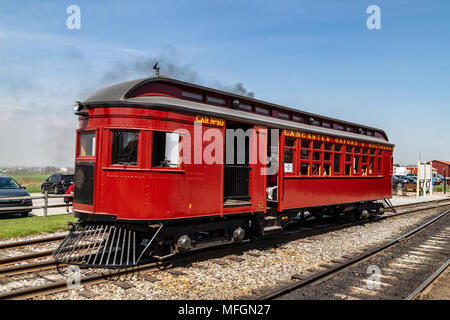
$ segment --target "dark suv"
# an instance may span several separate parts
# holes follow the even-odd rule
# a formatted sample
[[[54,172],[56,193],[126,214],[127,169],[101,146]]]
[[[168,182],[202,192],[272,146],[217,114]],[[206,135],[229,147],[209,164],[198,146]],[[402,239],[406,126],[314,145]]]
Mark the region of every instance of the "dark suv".
[[[45,193],[45,191],[49,191],[54,193],[55,194],[60,194],[65,193],[71,184],[73,184],[74,176],[73,174],[54,174],[47,179],[47,180],[42,183],[41,188],[42,193]]]

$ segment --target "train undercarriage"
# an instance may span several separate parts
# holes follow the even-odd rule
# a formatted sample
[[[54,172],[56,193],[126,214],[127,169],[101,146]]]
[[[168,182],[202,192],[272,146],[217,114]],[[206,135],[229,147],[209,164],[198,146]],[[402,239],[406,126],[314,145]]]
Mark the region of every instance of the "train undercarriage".
[[[304,221],[321,219],[325,217],[346,217],[352,220],[364,220],[384,213],[384,205],[380,202],[361,202],[352,204],[292,210],[285,211],[281,213],[272,210],[265,213],[243,214],[221,217],[211,217],[186,221],[151,223],[132,223],[113,221],[92,220],[91,215],[79,215],[79,222],[70,225],[69,234],[55,251],[53,255],[56,261],[86,267],[117,268],[123,268],[135,266],[150,260],[163,260],[173,256],[203,249],[247,241],[252,241],[265,236],[277,235],[294,222],[300,223]]]

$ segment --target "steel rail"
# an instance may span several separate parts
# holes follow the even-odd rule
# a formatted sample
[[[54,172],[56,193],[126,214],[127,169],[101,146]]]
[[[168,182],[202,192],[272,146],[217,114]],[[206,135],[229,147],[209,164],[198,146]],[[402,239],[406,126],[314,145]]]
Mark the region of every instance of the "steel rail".
[[[45,238],[39,238],[28,240],[19,241],[6,243],[0,244],[0,249],[6,249],[23,246],[31,245],[49,242],[60,240],[64,239],[66,235],[65,233],[64,235],[47,237]]]
[[[15,263],[22,262],[29,260],[43,257],[47,256],[51,256],[54,250],[47,250],[45,251],[35,252],[27,254],[17,256],[1,258],[0,261],[0,265],[6,265]],[[0,275],[1,273],[1,267],[0,269]]]
[[[52,260],[45,261],[25,264],[21,265],[5,267],[4,268],[0,268],[0,275],[3,276],[15,276],[20,274],[32,272],[45,270],[52,269],[57,266],[57,265],[56,261],[52,259]]]
[[[410,294],[404,299],[407,300],[414,300],[419,297],[422,293],[436,281],[442,273],[446,271],[450,264],[450,259],[449,259],[441,266],[429,277],[422,283]]]
[[[300,280],[286,286],[276,289],[269,293],[263,294],[257,297],[256,300],[268,300],[277,298],[296,290],[307,286],[330,277],[330,276],[361,262],[403,241],[435,223],[442,218],[446,216],[450,213],[450,210],[447,210],[418,227],[399,237],[369,252],[365,253],[336,266],[311,276],[303,280]]]

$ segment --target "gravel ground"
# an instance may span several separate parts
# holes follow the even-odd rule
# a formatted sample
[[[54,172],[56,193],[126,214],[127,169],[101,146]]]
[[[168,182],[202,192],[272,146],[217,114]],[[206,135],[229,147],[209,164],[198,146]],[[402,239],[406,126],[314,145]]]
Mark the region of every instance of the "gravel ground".
[[[186,267],[179,267],[168,270],[130,276],[93,285],[88,285],[84,288],[41,297],[38,299],[96,299],[100,300],[111,299],[229,299],[249,298],[258,294],[262,290],[278,285],[282,282],[289,282],[292,275],[296,274],[306,276],[325,269],[324,264],[333,265],[337,259],[346,260],[344,256],[354,256],[372,247],[380,245],[399,236],[426,221],[437,214],[434,209],[427,212],[413,213],[365,225],[289,242],[275,248],[248,251],[240,255],[232,255],[221,258],[198,262]]]

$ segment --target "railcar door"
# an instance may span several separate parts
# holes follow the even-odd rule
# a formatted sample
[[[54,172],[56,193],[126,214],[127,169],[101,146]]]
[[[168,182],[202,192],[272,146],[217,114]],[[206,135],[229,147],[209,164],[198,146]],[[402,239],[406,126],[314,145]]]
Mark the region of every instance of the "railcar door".
[[[267,162],[266,177],[266,182],[267,186],[266,193],[267,205],[270,207],[276,207],[278,201],[279,167],[279,150],[278,146],[279,144],[277,130],[269,129],[271,130],[267,130],[267,150],[266,148],[267,157],[266,164]]]
[[[225,147],[224,180],[224,205],[229,205],[247,203],[251,201],[250,190],[250,172],[251,168],[250,163],[250,139],[252,132],[252,126],[245,124],[227,121],[226,125],[225,142]]]
[[[96,145],[98,130],[91,130],[87,131],[78,131],[77,148],[77,152],[75,164],[74,189],[74,209],[80,209],[89,211],[93,211],[94,201],[94,188],[95,172],[96,150]]]

